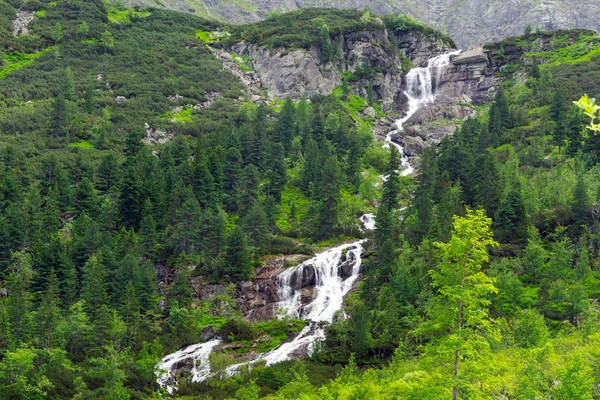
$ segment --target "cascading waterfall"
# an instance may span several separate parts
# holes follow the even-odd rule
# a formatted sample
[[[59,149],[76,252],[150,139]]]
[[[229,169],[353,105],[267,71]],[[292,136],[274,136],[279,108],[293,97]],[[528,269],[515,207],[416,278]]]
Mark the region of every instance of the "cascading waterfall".
[[[253,364],[262,360],[268,365],[294,358],[299,353],[310,353],[315,343],[326,337],[321,322],[332,322],[336,312],[342,308],[344,298],[352,288],[359,276],[363,250],[362,240],[339,246],[318,254],[313,258],[285,271],[278,276],[278,291],[279,299],[278,308],[291,317],[310,321],[295,339],[260,355],[251,361],[231,366],[225,371],[230,375],[236,373],[240,367]],[[192,363],[191,378],[192,382],[202,382],[211,375],[209,356],[213,348],[222,343],[218,338],[208,342],[187,347],[162,359],[157,367],[158,383],[171,393],[175,390],[176,378],[173,370],[179,365]],[[302,305],[301,296],[302,278],[307,273],[314,273],[315,295],[310,303]]]
[[[406,76],[406,89],[404,92],[408,99],[408,109],[406,114],[403,118],[396,120],[397,129],[387,134],[386,141],[397,148],[401,156],[401,160],[404,170],[400,173],[404,176],[412,174],[414,170],[405,154],[402,146],[392,141],[392,136],[397,133],[403,131],[403,125],[407,121],[422,107],[434,101],[436,97],[436,90],[439,84],[440,79],[444,72],[444,69],[450,65],[451,57],[460,53],[460,50],[443,54],[429,60],[427,67],[419,68],[412,68]]]
[[[279,308],[292,317],[309,321],[306,327],[291,341],[283,344],[268,352],[261,354],[251,361],[230,366],[226,372],[230,375],[234,374],[243,366],[249,366],[261,360],[269,365],[290,359],[299,354],[310,352],[317,342],[324,339],[325,335],[321,322],[331,323],[335,315],[342,307],[344,299],[358,279],[362,262],[363,240],[342,245],[323,252],[297,266],[284,271],[278,278]],[[418,109],[435,100],[435,92],[444,69],[449,65],[451,56],[460,53],[458,51],[431,58],[426,68],[413,68],[406,76],[407,85],[405,93],[409,100],[409,108],[405,117],[396,121],[399,130],[388,134],[386,141],[397,148],[401,154],[404,167],[403,175],[409,175],[414,171],[403,151],[402,146],[392,141],[391,136],[403,129],[403,125]],[[196,383],[206,380],[211,374],[209,356],[214,348],[223,342],[218,339],[214,339],[207,342],[189,346],[163,358],[157,366],[158,383],[173,394],[177,380],[175,372],[178,366],[191,364],[191,380]],[[309,304],[301,304],[302,277],[311,268],[315,276],[315,296]],[[371,230],[375,228],[375,215],[366,213],[360,219],[363,225],[362,230]]]

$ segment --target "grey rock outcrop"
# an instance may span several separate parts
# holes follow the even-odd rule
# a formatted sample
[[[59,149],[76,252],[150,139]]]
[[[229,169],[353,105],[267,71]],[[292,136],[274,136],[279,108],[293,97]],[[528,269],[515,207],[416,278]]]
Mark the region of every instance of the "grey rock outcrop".
[[[213,0],[126,0],[124,3],[134,5],[161,6],[182,11],[190,11],[198,15],[214,18],[230,23],[243,23],[254,22],[264,18],[268,12],[275,11],[280,12],[312,7],[350,9],[363,10],[367,5],[377,14],[390,14],[405,13],[433,27],[443,27],[461,48],[466,48],[478,43],[490,42],[510,36],[522,34],[524,28],[527,24],[546,30],[568,28],[583,28],[600,30],[600,0],[506,0],[502,1],[492,0],[307,0],[249,0],[241,2]]]
[[[322,64],[318,48],[295,50],[278,49],[272,50],[245,43],[237,43],[230,48],[232,53],[248,58],[248,65],[253,71],[241,71],[232,59],[231,54],[224,50],[215,51],[216,55],[222,59],[225,67],[235,73],[253,95],[265,92],[272,98],[287,98],[298,99],[302,96],[324,95],[331,94],[334,89],[342,84],[343,73],[351,73],[362,67],[366,62],[374,71],[378,71],[370,82],[373,87],[373,97],[381,105],[384,111],[395,109],[401,98],[402,68],[405,59],[409,59],[414,66],[425,65],[428,59],[450,48],[442,39],[414,32],[396,35],[397,51],[389,51],[392,45],[385,30],[376,31],[361,31],[343,34],[340,38],[339,60]],[[369,84],[368,79],[351,83],[352,93],[366,98]],[[364,115],[374,119],[377,115],[374,109],[366,107]]]

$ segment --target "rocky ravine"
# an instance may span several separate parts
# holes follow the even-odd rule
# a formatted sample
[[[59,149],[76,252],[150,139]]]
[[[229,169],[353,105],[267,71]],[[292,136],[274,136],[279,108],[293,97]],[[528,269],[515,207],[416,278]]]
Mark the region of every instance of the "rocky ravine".
[[[506,0],[502,1],[492,0],[250,0],[236,1],[214,0],[125,0],[124,3],[132,5],[160,6],[214,18],[227,22],[242,23],[254,22],[264,18],[269,11],[289,11],[301,8],[316,7],[348,8],[361,10],[368,5],[376,14],[406,13],[433,27],[443,29],[463,48],[520,34],[527,24],[546,30],[565,28],[583,28],[600,30],[600,0]]]

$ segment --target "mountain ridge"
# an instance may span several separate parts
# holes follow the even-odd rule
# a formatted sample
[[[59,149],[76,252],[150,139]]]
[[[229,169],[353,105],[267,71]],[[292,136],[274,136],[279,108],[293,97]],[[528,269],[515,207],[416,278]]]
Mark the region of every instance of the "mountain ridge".
[[[265,18],[274,13],[314,7],[322,8],[363,9],[367,6],[376,14],[405,13],[433,27],[444,30],[463,48],[471,47],[475,45],[521,34],[527,25],[544,30],[550,30],[568,28],[584,28],[596,30],[600,29],[600,23],[594,16],[600,12],[600,1],[596,0],[584,3],[574,0],[554,0],[550,1],[534,0],[509,0],[502,2],[496,2],[492,0],[426,0],[418,2],[414,0],[372,0],[368,1],[348,0],[285,0],[281,1],[263,0],[248,0],[227,2],[220,0],[125,0],[125,4],[143,6],[162,7],[188,12],[236,24],[254,22]]]

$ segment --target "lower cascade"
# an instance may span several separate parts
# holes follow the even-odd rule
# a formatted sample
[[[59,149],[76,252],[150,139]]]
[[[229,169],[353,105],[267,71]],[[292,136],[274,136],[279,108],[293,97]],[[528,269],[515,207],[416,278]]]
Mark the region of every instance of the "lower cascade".
[[[427,67],[417,68],[413,68],[406,74],[406,89],[404,93],[408,99],[408,109],[406,114],[403,118],[396,120],[397,129],[389,133],[386,137],[386,141],[397,148],[401,156],[401,160],[404,170],[400,173],[404,176],[414,173],[414,169],[409,162],[402,146],[392,140],[393,136],[403,131],[403,125],[421,108],[435,101],[437,88],[440,80],[446,68],[450,65],[451,57],[459,54],[462,50],[458,50],[437,56],[429,60]]]
[[[281,273],[278,277],[278,295],[279,301],[277,307],[292,317],[309,321],[308,325],[292,340],[281,345],[268,352],[260,354],[253,360],[228,367],[227,374],[232,376],[243,366],[262,361],[269,365],[294,358],[301,354],[310,353],[317,342],[324,339],[325,333],[322,323],[331,323],[335,315],[342,307],[344,298],[354,286],[359,276],[362,263],[363,244],[364,239],[356,242],[344,244],[325,251],[306,261]],[[182,363],[189,363],[193,366],[190,373],[190,379],[194,382],[201,382],[211,376],[209,356],[213,348],[223,342],[219,338],[204,343],[192,345],[164,357],[157,366],[158,383],[173,394],[177,380],[174,371],[176,366]],[[304,274],[314,274],[315,288],[316,293],[311,303],[303,304],[301,300],[301,282]]]

